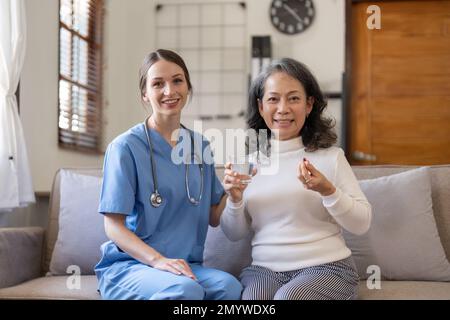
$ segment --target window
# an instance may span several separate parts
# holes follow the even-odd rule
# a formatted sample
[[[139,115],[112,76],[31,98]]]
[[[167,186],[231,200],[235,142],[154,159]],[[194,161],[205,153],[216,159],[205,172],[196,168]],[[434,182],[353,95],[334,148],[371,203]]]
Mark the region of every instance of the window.
[[[180,54],[186,63],[189,70],[194,91],[192,102],[189,108],[185,108],[183,112],[184,119],[189,118],[206,120],[223,119],[231,119],[242,115],[246,105],[246,89],[248,81],[247,62],[248,49],[246,45],[247,23],[246,4],[242,2],[223,0],[212,3],[207,0],[198,1],[181,1],[156,5],[156,43],[158,48],[172,49]]]
[[[59,114],[58,118],[59,142],[60,146],[89,151],[100,151],[102,95],[102,36],[103,14],[103,0],[60,0],[59,67]]]

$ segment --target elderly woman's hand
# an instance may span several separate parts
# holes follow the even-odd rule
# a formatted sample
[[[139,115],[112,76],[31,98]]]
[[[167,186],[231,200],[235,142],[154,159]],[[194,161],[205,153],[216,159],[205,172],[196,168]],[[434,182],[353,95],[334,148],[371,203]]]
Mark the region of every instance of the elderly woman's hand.
[[[333,184],[319,171],[305,158],[299,163],[298,170],[298,178],[303,184],[306,189],[311,190],[318,192],[323,196],[327,196],[333,194],[336,190]]]
[[[239,203],[243,197],[243,193],[247,186],[248,185],[240,182],[249,178],[245,175],[241,175],[234,171],[232,171],[232,165],[229,161],[225,165],[223,184],[224,188],[230,199],[234,203]],[[257,170],[256,168],[253,168],[252,177],[256,174]]]

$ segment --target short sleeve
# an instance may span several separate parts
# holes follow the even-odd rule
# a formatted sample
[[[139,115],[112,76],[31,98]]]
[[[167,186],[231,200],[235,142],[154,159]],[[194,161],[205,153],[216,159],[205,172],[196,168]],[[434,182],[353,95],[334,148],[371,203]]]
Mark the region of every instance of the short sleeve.
[[[103,213],[118,213],[127,215],[131,214],[135,204],[136,184],[136,167],[131,152],[126,144],[112,142],[108,147],[105,156],[103,171],[103,179],[98,212]]]

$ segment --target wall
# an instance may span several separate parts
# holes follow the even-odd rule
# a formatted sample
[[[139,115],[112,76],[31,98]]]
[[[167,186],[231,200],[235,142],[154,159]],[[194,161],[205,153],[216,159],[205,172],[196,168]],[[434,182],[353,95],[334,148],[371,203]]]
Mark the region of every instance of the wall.
[[[27,145],[34,187],[37,192],[49,192],[53,177],[58,168],[76,166],[97,167],[102,165],[103,155],[91,155],[58,148],[58,132],[57,128],[58,108],[58,38],[59,0],[48,0],[42,1],[26,0],[27,18],[27,51],[21,79],[20,101],[21,105],[21,115]],[[133,6],[128,2],[120,0],[106,0],[107,13],[105,20],[105,73],[104,80],[105,100],[103,145],[107,145],[114,137],[142,119],[144,112],[139,103],[136,86],[137,80],[137,69],[145,53],[153,48],[152,13],[153,1],[141,0],[133,0]]]
[[[315,20],[309,29],[300,34],[292,36],[285,35],[279,32],[271,25],[269,17],[269,10],[272,0],[247,0],[247,30],[249,64],[250,64],[250,41],[252,35],[271,35],[273,53],[273,58],[291,57],[303,62],[309,67],[318,80],[323,91],[334,92],[341,92],[342,74],[344,72],[345,52],[345,0],[318,0],[314,1],[316,13]],[[329,100],[327,113],[336,120],[336,130],[338,134],[338,145],[341,145],[342,138],[340,133],[341,129],[342,113],[341,100]],[[204,130],[210,128],[241,128],[245,126],[244,119],[234,119],[229,121],[221,120],[205,121],[202,126]],[[164,3],[183,3],[179,0],[165,0]],[[190,0],[189,3],[204,2],[203,0]],[[222,2],[240,2],[239,0],[226,0]],[[187,119],[186,124],[192,126],[192,122]],[[220,2],[222,0],[210,0],[207,2]]]
[[[43,1],[27,0],[27,51],[21,81],[21,114],[35,191],[40,192],[50,191],[53,176],[59,167],[82,166],[102,166],[103,155],[89,155],[58,148],[57,123],[58,105],[58,0],[47,0]],[[120,0],[106,0],[107,14],[105,18],[104,129],[103,143],[104,147],[116,136],[134,124],[143,120],[146,113],[140,104],[137,86],[137,75],[139,66],[145,54],[154,49],[154,0],[133,0],[132,2]],[[306,63],[317,77],[324,91],[341,91],[341,75],[344,69],[344,0],[315,0],[316,17],[312,26],[303,35],[287,36],[277,32],[271,25],[269,19],[269,6],[272,0],[247,0],[248,24],[248,40],[253,35],[272,35],[273,57],[290,56]],[[228,121],[212,121],[203,123],[203,129],[212,128],[236,128],[244,126],[243,119]],[[340,101],[331,100],[328,112],[336,118],[340,131]],[[164,0],[169,3],[177,0]]]
[[[248,3],[248,30],[250,35],[272,35],[273,56],[277,58],[287,56],[300,60],[309,66],[318,79],[323,90],[328,91],[341,89],[341,74],[344,70],[344,51],[345,21],[344,0],[317,0],[313,2],[315,7],[316,14],[314,22],[305,32],[292,36],[285,35],[277,31],[271,24],[269,18],[269,8],[272,0],[250,0]]]
[[[341,80],[345,65],[345,0],[317,0],[313,1],[316,13],[314,22],[305,32],[292,36],[285,35],[277,31],[271,24],[269,18],[269,8],[272,0],[248,0],[248,27],[249,35],[271,35],[273,54],[273,58],[290,57],[305,63],[316,77],[323,91],[334,92],[341,92],[342,81]],[[341,145],[342,138],[341,133],[342,109],[341,100],[329,100],[327,113],[337,121],[336,129],[338,134],[338,144]]]
[[[15,209],[10,212],[0,212],[0,227],[13,227],[36,226],[44,227],[45,229],[48,223],[49,196],[36,196],[36,203],[27,207],[23,208],[19,208]]]
[[[106,66],[104,76],[105,103],[104,110],[105,129],[103,138],[105,147],[118,135],[137,123],[142,121],[148,112],[141,106],[138,85],[138,70],[145,55],[154,49],[154,0],[142,0],[125,1],[120,0],[107,0],[107,15],[105,23],[105,34],[106,48],[104,53]]]
[[[50,191],[52,178],[58,168],[66,166],[102,166],[103,155],[89,155],[58,148],[57,124],[58,56],[58,0],[35,1],[26,0],[28,29],[27,53],[21,80],[21,116],[28,148],[35,191]],[[139,66],[145,54],[153,49],[154,41],[154,6],[156,2],[152,0],[134,0],[130,2],[119,0],[106,0],[107,13],[105,21],[104,125],[103,143],[105,147],[117,135],[144,118],[146,113],[140,104],[137,87],[137,75]],[[253,35],[272,35],[273,57],[290,56],[306,63],[317,77],[324,91],[341,91],[341,75],[344,69],[344,0],[326,0],[314,1],[316,9],[316,17],[312,26],[304,33],[293,36],[287,36],[278,32],[271,26],[268,13],[271,0],[247,0],[248,20],[248,40]],[[228,121],[212,121],[204,123],[203,129],[214,127],[221,128],[235,128],[244,126],[243,119]],[[330,101],[329,112],[340,121],[340,101]],[[177,2],[173,0],[164,0],[168,2]]]
[[[104,155],[89,155],[59,148],[57,124],[58,114],[58,66],[59,0],[48,0],[42,1],[26,0],[27,20],[27,50],[21,79],[20,102],[20,115],[23,125],[35,191],[45,193],[50,191],[54,174],[60,167],[101,167]],[[136,87],[138,67],[145,53],[153,49],[153,0],[133,0],[133,6],[122,0],[106,0],[105,32],[104,37],[104,114],[103,149],[116,136],[144,117],[145,113],[140,104]],[[7,213],[0,213],[0,227],[14,227],[30,225],[47,226],[48,196],[42,195],[36,198],[36,204],[26,208],[19,208]]]

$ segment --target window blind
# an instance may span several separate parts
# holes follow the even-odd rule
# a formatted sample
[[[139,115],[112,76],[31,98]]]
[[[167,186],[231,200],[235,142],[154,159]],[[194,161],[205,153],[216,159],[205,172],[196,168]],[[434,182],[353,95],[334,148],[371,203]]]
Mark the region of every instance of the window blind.
[[[103,0],[60,0],[59,67],[59,114],[58,118],[59,146],[74,148],[80,150],[100,151],[102,98],[102,40],[103,18]]]

